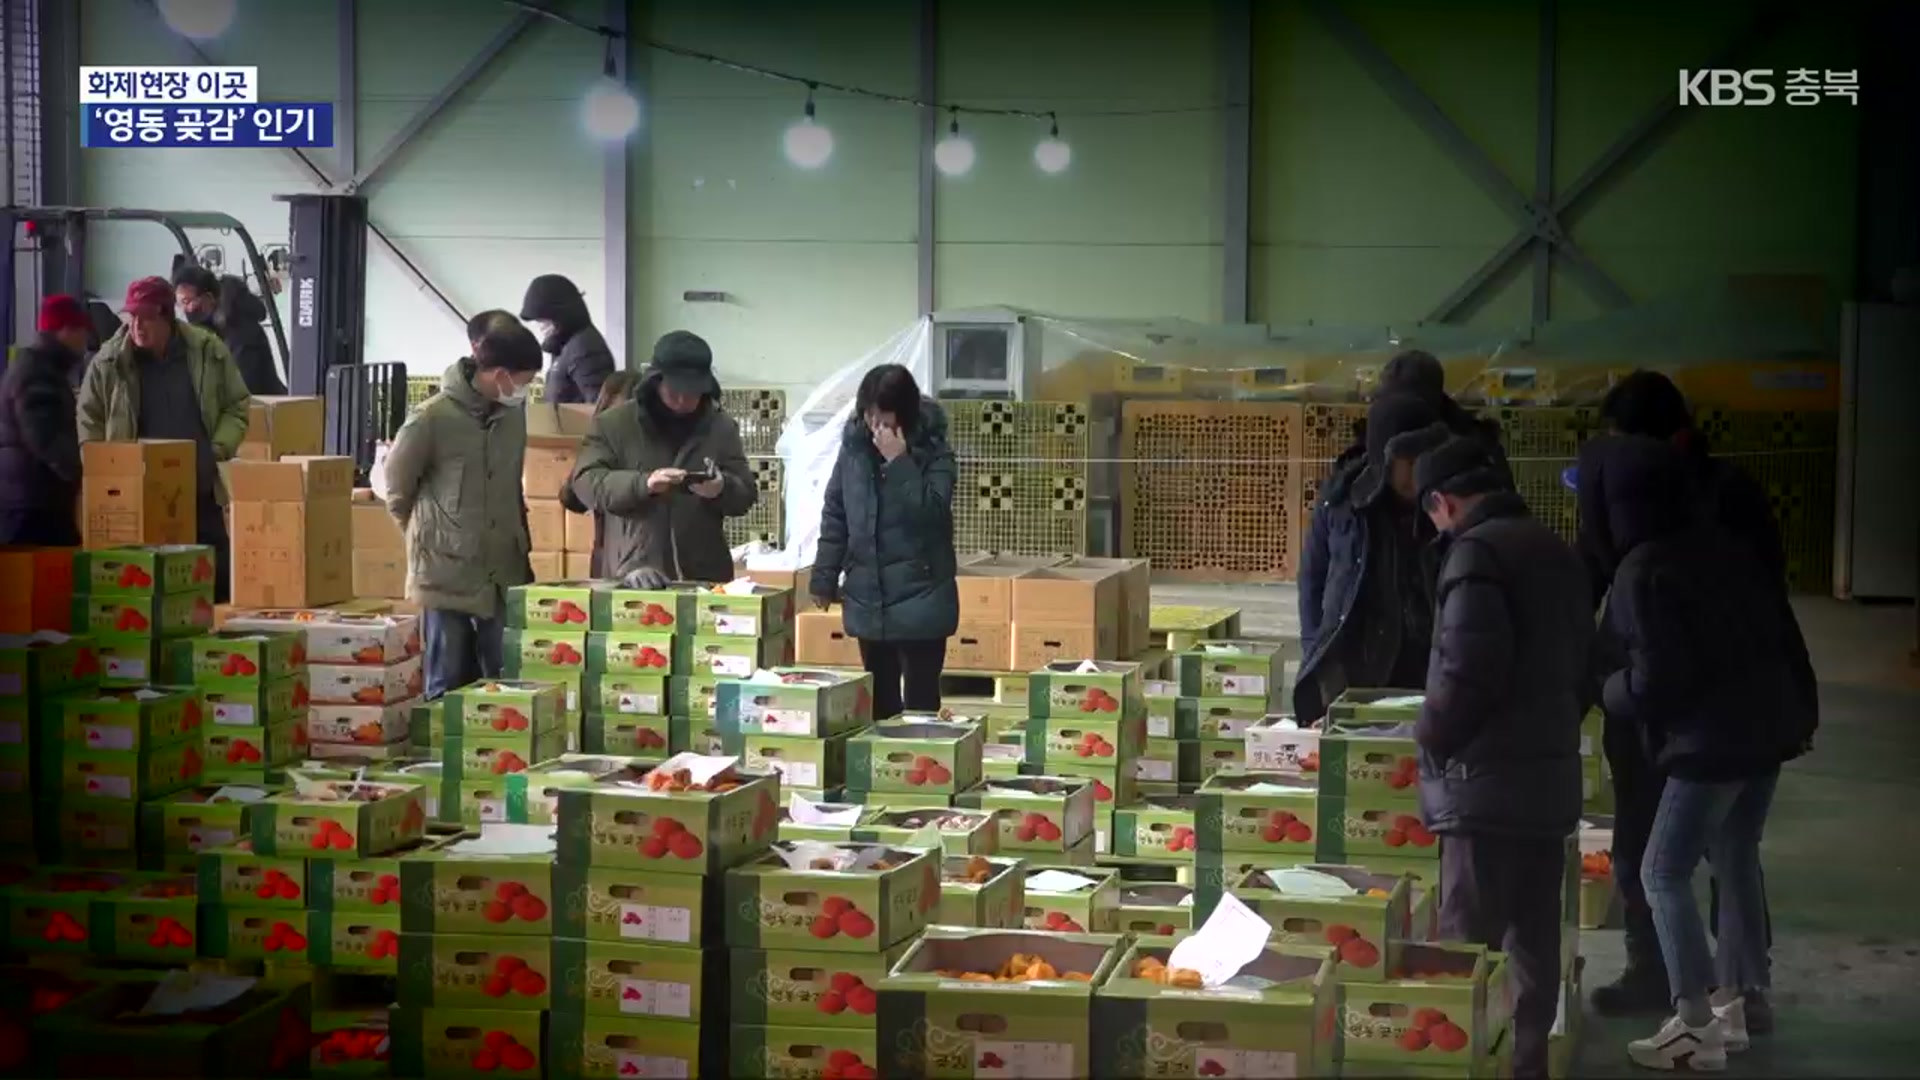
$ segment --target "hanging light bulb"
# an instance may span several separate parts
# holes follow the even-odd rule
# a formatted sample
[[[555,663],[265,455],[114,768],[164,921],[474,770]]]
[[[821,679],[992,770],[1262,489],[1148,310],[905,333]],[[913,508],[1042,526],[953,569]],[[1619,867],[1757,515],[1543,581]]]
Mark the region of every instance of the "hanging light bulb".
[[[784,134],[783,143],[785,155],[796,166],[807,169],[820,168],[831,157],[834,147],[831,130],[816,121],[813,83],[809,88],[802,119],[789,126]]]
[[[1066,170],[1071,162],[1071,146],[1060,138],[1057,117],[1049,113],[1051,125],[1048,137],[1037,144],[1034,153],[1034,161],[1041,171],[1050,175],[1058,174]]]
[[[958,122],[958,109],[952,109],[948,135],[936,145],[934,153],[935,164],[939,171],[948,176],[960,176],[970,171],[976,160],[976,150],[971,140],[961,134]]]
[[[236,0],[158,0],[157,7],[165,23],[176,33],[193,40],[208,40],[222,35],[231,24],[236,12]]]
[[[584,125],[590,136],[603,141],[619,141],[630,137],[640,125],[640,105],[628,87],[618,78],[614,57],[614,38],[609,35],[607,39],[602,78],[596,82],[583,99],[582,112]]]

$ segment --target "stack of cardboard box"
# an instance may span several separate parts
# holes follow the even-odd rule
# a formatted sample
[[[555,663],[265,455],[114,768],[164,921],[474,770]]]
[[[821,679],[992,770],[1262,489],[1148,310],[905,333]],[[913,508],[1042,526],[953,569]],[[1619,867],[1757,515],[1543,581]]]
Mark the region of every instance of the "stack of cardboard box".
[[[736,1037],[728,1016],[727,929],[742,914],[730,896],[725,871],[766,853],[777,829],[779,778],[741,773],[730,760],[680,754],[653,770],[646,783],[563,790],[559,795],[556,967],[568,972],[566,996],[553,1004],[549,1077],[727,1076],[728,1044]],[[734,979],[735,995],[752,989]]]
[[[93,549],[121,546],[191,544],[197,540],[195,446],[190,440],[143,440],[135,442],[92,442],[82,445],[82,527],[84,547]]]
[[[405,535],[388,510],[384,501],[376,498],[371,489],[355,489],[352,495],[352,591],[355,598],[377,598],[404,600],[407,594],[408,549]]]
[[[203,778],[203,784],[141,803],[140,817],[141,869],[172,874],[197,874],[201,852],[227,846],[248,838],[252,804],[284,788],[280,782],[237,785]]]
[[[583,561],[591,551],[592,530],[590,517],[584,524],[569,525],[568,514],[559,498],[573,471],[580,444],[579,437],[559,434],[530,434],[525,453],[522,478],[531,550],[530,558],[535,582],[544,583],[591,576]],[[569,553],[581,555],[581,565],[569,566]],[[574,553],[570,543],[586,545]]]
[[[1191,786],[1221,771],[1246,769],[1248,732],[1284,702],[1285,648],[1281,643],[1244,640],[1208,640],[1174,656],[1172,712],[1169,717],[1165,693],[1150,695],[1149,723],[1150,755],[1141,768],[1161,784],[1171,779]],[[1168,686],[1155,682],[1149,689],[1163,692]]]
[[[298,396],[255,396],[250,399],[248,432],[235,455],[238,460],[274,462],[286,457],[316,457],[325,454],[325,406],[323,398]]]
[[[228,634],[295,633],[304,639],[307,691],[311,704],[299,712],[307,752],[317,758],[398,759],[407,752],[412,715],[420,691],[422,642],[418,617],[399,615],[358,615],[298,609],[233,610],[222,625]]]
[[[980,725],[970,721],[909,716],[880,722],[857,732],[845,741],[844,796],[846,802],[906,810],[949,807],[955,798],[976,788],[983,778],[983,734]],[[780,736],[747,736],[749,768],[757,745]],[[799,780],[790,769],[784,778],[796,784]],[[821,797],[834,798],[835,782]],[[997,850],[997,844],[983,845],[985,853]]]
[[[112,548],[85,552],[76,558],[72,628],[91,637],[100,662],[103,682],[111,686],[141,686],[162,677],[162,646],[168,641],[200,635],[213,625],[215,561],[211,548],[188,545]]]
[[[280,770],[299,759],[306,747],[309,688],[304,633],[224,631],[171,643],[166,651],[165,679],[170,685],[193,686],[202,694],[209,713],[201,730],[205,777],[209,782],[262,785],[277,780]]]
[[[718,682],[713,701],[721,751],[744,757],[748,768],[779,773],[785,786],[813,801],[832,800],[847,781],[849,743],[872,722],[871,676],[828,671],[783,668]],[[950,773],[945,788],[950,788],[962,777]]]
[[[963,558],[959,570],[960,626],[949,640],[946,665],[949,670],[967,672],[1031,671],[1062,659],[1124,659],[1138,656],[1148,648],[1147,622],[1149,565],[1147,560],[976,555]]]
[[[1147,742],[1147,712],[1140,666],[1132,662],[1090,661],[1057,661],[1033,672],[1029,679],[1029,713],[1023,737],[1026,770],[1054,776],[1081,777],[1092,780],[1095,806],[1093,849],[1097,855],[1111,854],[1114,808],[1134,803],[1137,795],[1137,762]]]
[[[198,783],[202,774],[201,730],[206,716],[205,702],[197,690],[149,687],[114,689],[104,687],[59,698],[59,726],[47,725],[46,743],[40,756],[42,806],[53,815],[53,827],[47,832],[54,861],[69,865],[135,869],[140,859],[140,803]]]
[[[59,854],[58,823],[50,798],[59,788],[39,762],[56,754],[65,726],[62,702],[68,695],[91,693],[100,683],[100,663],[90,638],[45,631],[30,635],[0,635],[0,859],[32,863],[37,850],[49,862]]]
[[[679,586],[680,603],[674,661],[675,673],[670,682],[671,731],[669,748],[674,752],[722,753],[719,713],[718,687],[724,682],[747,678],[757,672],[792,663],[795,599],[792,590],[747,580],[718,589],[705,586]]]
[[[351,502],[355,467],[352,459],[341,457],[290,457],[276,462],[234,461],[227,468],[232,524],[232,602],[241,607],[320,607],[353,599],[353,582]]]
[[[63,633],[71,631],[76,549],[69,548],[30,547],[0,547],[0,634],[14,635],[48,631]]]
[[[526,814],[511,812],[505,804],[513,778],[523,777],[534,765],[556,759],[566,752],[570,730],[565,705],[565,690],[558,682],[484,680],[447,693],[439,708],[440,815],[443,820],[463,819],[462,808],[469,808],[471,824],[490,817],[509,822]],[[525,804],[525,784],[516,782],[511,793]]]

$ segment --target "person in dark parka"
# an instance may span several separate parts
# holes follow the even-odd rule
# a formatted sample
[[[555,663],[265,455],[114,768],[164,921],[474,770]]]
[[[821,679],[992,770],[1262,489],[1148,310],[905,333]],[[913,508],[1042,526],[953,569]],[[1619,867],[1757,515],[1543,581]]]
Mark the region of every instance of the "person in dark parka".
[[[898,364],[877,365],[863,379],[825,495],[810,592],[820,608],[841,599],[845,632],[858,640],[865,668],[873,674],[875,717],[895,716],[902,711],[937,713],[947,640],[957,629],[959,612],[952,506],[956,469],[943,410],[923,396],[909,371]]]
[[[610,572],[606,565],[605,542],[605,516],[603,512],[589,510],[573,491],[570,484],[562,488],[560,499],[567,511],[578,514],[590,514],[593,520],[593,544],[590,556],[590,577],[597,579],[606,578]],[[596,417],[631,399],[641,379],[637,372],[619,371],[611,374],[603,383],[594,411]]]
[[[258,396],[286,395],[287,389],[281,377],[267,333],[262,324],[267,315],[263,301],[251,292],[242,278],[231,274],[220,278],[214,324],[239,368],[251,394]]]
[[[536,277],[527,288],[519,318],[539,325],[543,351],[554,357],[545,378],[545,401],[557,404],[592,404],[598,401],[602,383],[616,366],[607,342],[592,321],[580,290],[569,278],[555,273]]]
[[[1396,355],[1383,367],[1377,383],[1376,396],[1407,394],[1420,398],[1433,408],[1441,421],[1455,434],[1482,439],[1501,466],[1507,467],[1498,423],[1478,417],[1461,406],[1445,390],[1445,371],[1437,358],[1424,350],[1410,349]],[[1354,442],[1338,457],[1329,473],[1337,472],[1341,466],[1364,455],[1366,422],[1362,420],[1354,424]]]
[[[1669,1069],[1682,1060],[1707,1069],[1747,1043],[1746,1003],[1765,994],[1770,981],[1759,846],[1780,765],[1810,749],[1817,718],[1816,688],[1807,676],[1804,642],[1759,557],[1714,520],[1682,455],[1670,442],[1622,435],[1595,441],[1584,455],[1579,481],[1582,497],[1601,503],[1610,548],[1620,554],[1606,613],[1607,630],[1621,641],[1627,662],[1604,683],[1607,715],[1633,725],[1663,785],[1640,873],[1654,919],[1676,1014],[1655,1036],[1629,1044],[1630,1057],[1644,1066]],[[1719,946],[1711,953],[1692,893],[1693,872],[1709,848],[1721,885]]]
[[[1415,457],[1398,440],[1421,433],[1440,419],[1427,403],[1408,394],[1378,397],[1368,409],[1367,453],[1346,465],[1323,489],[1313,511],[1298,577],[1302,661],[1293,692],[1294,715],[1304,724],[1323,718],[1327,703],[1348,687],[1418,687],[1424,684],[1432,618],[1433,554],[1425,547],[1432,528],[1417,508],[1412,476]]]
[[[69,295],[46,296],[39,310],[36,343],[18,351],[0,379],[0,544],[78,546],[81,542],[76,513],[81,481],[81,460],[76,419],[76,399],[72,371],[80,365],[91,327],[83,306]]]
[[[1579,726],[1587,704],[1592,617],[1583,565],[1573,549],[1533,517],[1484,443],[1437,425],[1421,437],[1416,479],[1423,508],[1439,531],[1443,560],[1436,586],[1436,619],[1423,708],[1414,733],[1420,749],[1420,801],[1425,824],[1441,838],[1442,937],[1506,951],[1514,971],[1514,1077],[1545,1077],[1560,986],[1561,903],[1566,839],[1578,825],[1583,800]]]

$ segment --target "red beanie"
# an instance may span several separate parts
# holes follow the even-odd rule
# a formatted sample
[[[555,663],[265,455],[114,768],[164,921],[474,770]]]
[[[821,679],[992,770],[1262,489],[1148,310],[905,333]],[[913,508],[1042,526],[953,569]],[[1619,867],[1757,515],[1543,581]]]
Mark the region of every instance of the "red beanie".
[[[51,295],[44,298],[40,305],[37,324],[38,332],[46,334],[53,334],[70,329],[89,329],[90,323],[83,305],[74,297],[67,295]]]

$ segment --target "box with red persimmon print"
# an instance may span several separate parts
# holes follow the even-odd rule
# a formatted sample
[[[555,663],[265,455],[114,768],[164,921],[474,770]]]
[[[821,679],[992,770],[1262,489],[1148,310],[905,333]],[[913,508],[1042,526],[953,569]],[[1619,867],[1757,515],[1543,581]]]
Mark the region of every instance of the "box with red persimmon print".
[[[563,727],[566,721],[566,689],[558,684],[538,681],[486,680],[450,691],[444,696],[441,720],[442,733],[444,737],[477,736],[485,737],[540,732]]]
[[[206,718],[205,702],[196,690],[155,687],[108,689],[68,697],[64,702],[61,749],[106,752],[130,752],[153,749],[187,740],[197,740]]]
[[[503,673],[510,679],[540,681],[549,676],[580,675],[587,671],[588,632],[531,628],[523,630],[511,629],[503,631],[502,651]]]
[[[397,913],[377,913],[365,911],[313,912],[309,916],[309,961],[316,966],[369,974],[392,975],[397,974],[401,920]]]
[[[304,670],[307,662],[306,636],[297,632],[240,631],[225,630],[170,642],[163,649],[163,676],[173,684],[232,691],[247,691]]]
[[[397,1077],[457,1077],[514,1076],[536,1078],[554,1073],[545,1060],[547,1014],[503,1006],[483,1008],[396,1008],[390,1014],[390,1075]]]
[[[691,1023],[726,1024],[727,955],[724,950],[703,950],[641,941],[615,942],[556,937],[552,944],[553,969],[557,975],[552,997],[553,1011],[582,1013],[591,1016],[648,1016]]]
[[[465,934],[508,937],[553,936],[555,831],[546,826],[501,824],[483,826],[478,836],[455,839],[401,860],[399,874],[403,930],[411,934]]]
[[[442,778],[445,783],[461,784],[473,781],[496,780],[526,771],[535,764],[558,757],[569,750],[570,733],[562,727],[538,732],[520,732],[503,735],[448,735],[441,741]]]
[[[304,634],[306,641],[306,661],[312,664],[363,664],[383,667],[422,653],[422,642],[419,617],[405,615],[353,614],[329,609],[243,608],[229,613],[221,626],[226,632],[292,632]]]
[[[1317,806],[1321,796],[1312,780],[1280,774],[1222,772],[1207,779],[1195,793],[1195,828],[1199,851],[1211,853],[1241,853],[1297,859],[1314,857],[1321,826],[1317,820]]]
[[[558,795],[559,862],[563,865],[621,868],[685,875],[712,875],[762,853],[777,832],[780,790],[778,777],[727,770],[715,779],[738,784],[719,791],[703,788],[651,790],[645,787],[609,786],[563,790]],[[671,758],[656,773],[674,764]]]
[[[1170,936],[1192,928],[1194,921],[1194,892],[1189,886],[1174,883],[1122,882],[1120,889],[1120,899],[1115,918],[1115,932],[1136,936]]]
[[[55,1011],[35,1018],[36,1073],[49,1076],[151,1076],[162,1062],[167,1075],[186,1077],[275,1077],[307,1075],[312,988],[304,981],[294,985],[257,983],[212,1008],[192,1010],[158,1019],[140,1014],[168,973],[128,973],[128,978],[101,982],[94,990]]]
[[[586,634],[587,669],[600,679],[663,677],[683,670],[675,667],[676,637],[672,630],[627,629],[611,631],[594,631]],[[604,700],[608,691],[619,693],[618,688],[602,687],[602,692],[589,696],[588,708],[593,708],[597,702],[601,711],[618,711]],[[664,714],[668,711],[663,684],[658,691],[660,697],[656,707],[645,711]]]
[[[202,776],[208,782],[247,780],[271,772],[298,761],[306,747],[304,728],[296,721],[286,721],[270,726],[237,727],[233,726],[208,727],[202,745],[203,765]]]
[[[1042,718],[1071,718],[1105,716],[1139,717],[1144,722],[1146,708],[1142,667],[1137,663],[1112,661],[1080,661],[1065,660],[1052,663],[1030,674],[1028,682],[1029,715]]]
[[[1406,877],[1376,873],[1355,866],[1308,864],[1290,869],[1256,870],[1244,876],[1228,890],[1273,926],[1272,939],[1276,943],[1335,947],[1338,952],[1342,982],[1380,982],[1399,966],[1412,900],[1411,885]]]
[[[316,911],[377,913],[399,917],[401,910],[401,861],[411,857],[431,852],[458,840],[474,835],[472,831],[456,825],[430,824],[423,839],[386,855],[358,860],[315,859],[307,864],[306,881],[309,898],[301,904]]]
[[[250,839],[242,839],[234,843],[203,848],[197,858],[198,894],[203,904],[208,905],[296,910],[318,905],[309,903],[307,860],[297,855],[272,856],[256,852]],[[248,820],[257,812],[258,802],[249,805]]]
[[[258,906],[234,906],[202,904],[198,913],[202,956],[226,960],[266,960],[310,962],[312,913],[304,910]]]
[[[1022,860],[1006,857],[948,854],[942,858],[940,903],[930,921],[933,925],[1007,929],[1021,927],[1025,913],[1025,866]]]
[[[119,547],[77,552],[74,559],[73,588],[76,593],[123,596],[151,596],[211,589],[216,583],[217,571],[212,548],[200,545],[183,544]]]
[[[1113,855],[1170,864],[1192,864],[1199,846],[1196,827],[1198,796],[1173,795],[1145,797],[1114,809],[1111,848]]]
[[[1402,1067],[1448,1066],[1473,1061],[1491,1054],[1511,1020],[1511,988],[1505,956],[1476,946],[1452,944],[1407,944],[1400,952],[1397,964],[1383,982],[1356,982],[1342,975],[1341,1032],[1345,1061],[1391,1062]]]
[[[1094,867],[1034,864],[1025,865],[1023,924],[1027,929],[1071,933],[1115,933],[1120,894],[1119,874],[1114,870]]]
[[[543,1011],[551,1006],[553,967],[549,937],[525,935],[424,933],[401,933],[397,1001],[402,1009],[435,1007]]]
[[[587,630],[591,624],[593,583],[589,581],[554,581],[514,587],[507,591],[504,616],[507,626],[517,629],[546,630]]]
[[[259,854],[307,857],[363,858],[385,854],[413,843],[423,837],[427,820],[421,787],[416,785],[343,781],[296,781],[294,789],[277,793],[256,803],[249,823],[253,848]]]
[[[143,595],[102,595],[77,592],[74,597],[71,624],[75,632],[130,638],[157,640],[196,636],[211,628],[213,623],[213,589],[206,588],[186,592]]]
[[[1317,803],[1316,855],[1321,861],[1350,862],[1380,856],[1439,861],[1438,837],[1423,826],[1417,798],[1355,797],[1342,798],[1328,797],[1323,793]]]
[[[203,774],[204,758],[197,737],[161,744],[146,744],[134,750],[49,749],[47,760],[57,759],[57,770],[48,774],[57,776],[60,790],[66,797],[116,801],[130,805],[196,784]]]
[[[1412,734],[1423,697],[1405,692],[1349,690],[1329,706],[1329,717],[1320,740],[1319,779],[1323,793],[1335,797],[1412,797],[1417,793],[1419,750]]]
[[[831,1028],[817,1026],[752,1025],[733,1028],[729,1075],[780,1077],[795,1080],[877,1080],[879,1059],[877,1033],[874,1028]]]
[[[1041,852],[1065,854],[1094,836],[1096,802],[1095,779],[1053,776],[1020,776],[990,781],[955,797],[956,805],[999,812],[999,850],[1010,853]]]
[[[777,841],[763,856],[729,871],[726,878],[726,940],[730,947],[876,953],[890,949],[924,928],[940,901],[940,852],[852,842]]]
[[[729,950],[730,1022],[736,1025],[779,1025],[830,1028],[874,1028],[879,986],[889,970],[905,953],[909,945],[904,942],[888,950],[874,953],[739,949]]]

